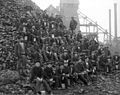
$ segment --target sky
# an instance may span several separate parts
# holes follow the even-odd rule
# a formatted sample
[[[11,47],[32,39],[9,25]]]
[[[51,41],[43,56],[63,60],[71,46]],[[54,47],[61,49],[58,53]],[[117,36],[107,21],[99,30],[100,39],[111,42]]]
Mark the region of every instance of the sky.
[[[79,8],[80,11],[85,14],[90,18],[96,22],[105,29],[107,29],[109,32],[109,9],[111,9],[112,13],[112,35],[114,35],[114,31],[113,33],[114,29],[114,3],[117,3],[118,5],[118,36],[120,36],[120,26],[119,28],[120,24],[120,0],[79,0],[80,3]],[[46,9],[51,3],[54,7],[59,6],[60,0],[31,0],[33,1],[42,9],[44,9],[42,10]]]

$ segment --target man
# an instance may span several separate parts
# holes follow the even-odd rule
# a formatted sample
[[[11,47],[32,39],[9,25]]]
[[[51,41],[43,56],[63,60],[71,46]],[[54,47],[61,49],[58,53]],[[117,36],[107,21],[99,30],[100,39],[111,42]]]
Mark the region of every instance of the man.
[[[65,51],[64,49],[64,53],[60,55],[60,58],[62,62],[67,61],[68,62],[70,60],[71,56],[66,49]]]
[[[63,75],[64,79],[63,79],[65,84],[66,90],[68,88],[69,84],[69,69],[68,62],[65,61],[64,64]]]
[[[23,38],[21,37],[15,45],[15,53],[18,59],[17,64],[17,69],[19,70],[25,68],[26,66],[27,61],[26,57],[25,53],[26,54],[25,44]]]
[[[74,53],[72,57],[72,62],[76,62],[79,61],[79,56],[77,52],[74,52]]]
[[[100,56],[99,63],[99,67],[100,71],[105,72],[106,70],[107,56],[106,58],[105,53],[104,53]]]
[[[58,70],[58,75],[60,79],[59,82],[60,80],[60,85],[59,85],[61,88],[63,83],[64,85],[64,79],[63,75],[64,71],[63,73],[64,65],[62,64],[60,64],[60,66]]]
[[[97,56],[98,54],[98,56],[102,55],[102,54],[104,50],[103,49],[103,45],[99,45],[98,50]]]
[[[93,68],[90,60],[88,56],[85,58],[85,60],[84,65],[86,73],[84,75],[88,82],[89,81],[90,82],[92,78],[91,77],[91,76],[93,72]]]
[[[52,65],[51,61],[49,64],[48,62],[46,69],[45,67],[44,71],[46,75],[46,80],[50,81],[48,80],[52,79],[53,75]]]
[[[106,66],[106,73],[111,73],[113,64],[112,57],[110,56],[108,56]]]
[[[91,57],[90,55],[90,60],[93,67],[93,73],[96,73],[97,65],[97,55],[96,57],[95,52],[92,52]]]
[[[116,70],[120,69],[120,57],[117,51],[113,57],[114,67],[115,71]]]
[[[75,17],[71,17],[70,26],[69,25],[71,32],[72,30],[72,34],[73,33],[77,26],[77,21],[73,18]]]
[[[81,31],[78,31],[78,33],[76,37],[76,40],[80,42],[82,38],[82,36]]]
[[[109,47],[105,47],[104,50],[105,56],[110,56],[111,54],[110,49],[109,51]]]
[[[86,78],[84,76],[85,67],[84,66],[84,62],[81,57],[79,60],[75,65],[75,71],[78,75],[78,80],[82,81],[85,85],[88,85]]]
[[[52,75],[53,79],[53,82],[52,87],[55,89],[59,89],[60,85],[60,77],[58,73],[59,67],[59,65],[55,66],[53,66],[53,77]]]
[[[75,71],[74,64],[72,63],[70,63],[69,72],[70,85],[73,85],[73,87],[75,82],[76,84],[76,80]]]
[[[44,74],[45,74],[39,62],[36,62],[34,67],[32,68],[31,73],[30,81],[31,85],[35,90],[36,93],[41,93],[39,92],[45,90],[47,92],[49,92],[47,93],[51,95],[51,89],[47,82],[46,81],[45,79],[44,81]]]

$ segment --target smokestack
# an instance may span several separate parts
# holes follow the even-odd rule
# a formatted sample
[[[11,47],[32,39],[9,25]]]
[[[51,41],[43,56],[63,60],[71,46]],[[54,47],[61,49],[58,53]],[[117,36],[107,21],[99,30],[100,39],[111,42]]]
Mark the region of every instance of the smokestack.
[[[111,9],[109,9],[109,43],[111,43]]]
[[[114,26],[115,36],[116,41],[117,39],[117,3],[114,3]]]

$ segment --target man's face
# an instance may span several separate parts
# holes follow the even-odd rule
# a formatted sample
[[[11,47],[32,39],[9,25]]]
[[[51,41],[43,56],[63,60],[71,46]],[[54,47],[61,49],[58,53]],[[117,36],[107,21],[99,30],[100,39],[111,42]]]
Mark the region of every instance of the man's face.
[[[65,67],[62,65],[61,64],[60,69],[63,69]]]
[[[108,59],[108,62],[111,62],[111,59]]]
[[[68,63],[65,63],[64,66],[67,67],[68,65]]]
[[[37,67],[41,66],[40,65],[40,63],[38,62],[34,65]]]
[[[86,57],[85,62],[88,62],[89,60],[89,58],[87,58]]]
[[[92,53],[92,56],[94,56],[94,53]]]
[[[67,52],[64,52],[64,55],[67,55]]]
[[[83,62],[82,61],[82,59],[79,59],[79,63]]]
[[[76,58],[78,55],[79,54],[75,54]]]
[[[48,64],[48,67],[51,68],[53,66],[50,64]]]

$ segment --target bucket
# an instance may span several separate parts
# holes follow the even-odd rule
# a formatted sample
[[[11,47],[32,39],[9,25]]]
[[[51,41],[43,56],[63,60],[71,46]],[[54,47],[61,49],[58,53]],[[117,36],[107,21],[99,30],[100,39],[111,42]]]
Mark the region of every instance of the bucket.
[[[62,85],[62,89],[65,89],[65,84],[60,84]]]
[[[46,95],[46,92],[45,91],[41,91],[41,95]]]

